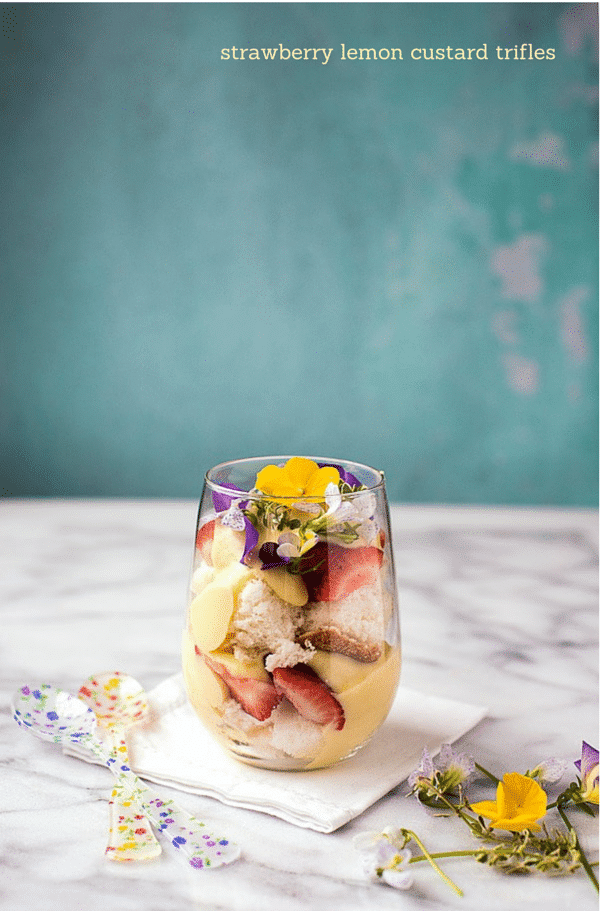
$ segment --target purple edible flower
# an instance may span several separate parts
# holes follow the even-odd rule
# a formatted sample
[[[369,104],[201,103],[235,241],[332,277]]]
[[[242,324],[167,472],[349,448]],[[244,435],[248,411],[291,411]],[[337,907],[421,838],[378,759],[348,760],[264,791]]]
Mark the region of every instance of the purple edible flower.
[[[244,562],[246,557],[257,544],[259,537],[259,533],[250,520],[244,515],[245,535],[244,551],[240,562]]]
[[[281,556],[278,552],[278,546],[276,542],[267,542],[261,546],[258,556],[262,563],[262,569],[265,570],[288,565],[290,561],[290,557]]]
[[[424,747],[421,759],[421,763],[419,767],[411,773],[408,779],[408,785],[412,788],[429,785],[432,781],[434,773],[434,765],[428,750]]]
[[[584,741],[582,743],[582,759],[574,761],[574,764],[579,771],[585,776],[591,771],[593,767],[599,763],[599,752]]]
[[[213,490],[212,493],[213,504],[216,511],[221,512],[229,509],[233,501],[239,497],[229,496],[219,491]],[[241,489],[235,485],[225,482],[218,485],[220,486],[240,493],[244,493]]]
[[[581,759],[574,762],[581,775],[581,795],[583,799],[588,802],[598,804],[599,796],[599,752],[584,741],[582,744],[582,752]]]
[[[247,507],[248,500],[241,500],[235,496],[229,496],[221,492],[213,490],[212,493],[213,504],[215,509],[218,513],[228,512],[230,509],[235,516],[229,515],[230,521],[226,521],[227,517],[223,517],[223,523],[236,528],[239,520],[241,529],[241,522],[243,521],[245,536],[244,550],[240,562],[244,563],[246,557],[257,544],[259,537],[258,532],[247,516],[243,515],[242,510]],[[238,493],[245,493],[240,488],[235,485],[225,482],[220,485]]]

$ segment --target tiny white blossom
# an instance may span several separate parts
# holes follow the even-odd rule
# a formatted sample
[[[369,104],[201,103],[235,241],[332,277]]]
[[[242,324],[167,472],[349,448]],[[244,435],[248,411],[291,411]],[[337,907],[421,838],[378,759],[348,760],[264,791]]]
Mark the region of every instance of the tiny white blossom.
[[[550,758],[537,765],[529,774],[529,776],[536,779],[541,784],[550,784],[555,783],[561,779],[567,770],[568,762],[554,758]]]
[[[332,482],[325,487],[325,501],[327,505],[327,515],[337,511],[342,503],[342,496],[337,485]]]
[[[377,846],[377,850],[373,858],[376,868],[382,868],[387,867],[394,859],[398,853],[398,849],[388,839],[381,839]]]
[[[233,500],[229,508],[221,515],[221,520],[222,524],[235,530],[240,531],[245,531],[245,526],[244,515],[239,508],[239,504],[242,500]]]
[[[376,510],[377,504],[375,496],[371,493],[365,493],[352,498],[352,504],[356,515],[363,520],[368,520],[373,518]]]
[[[321,514],[321,507],[319,503],[316,503],[305,500],[299,500],[294,502],[290,505],[295,509],[301,512],[310,514],[317,517]]]
[[[304,540],[294,532],[288,532],[281,535],[278,538],[277,554],[281,557],[292,559],[301,556],[316,543],[317,537],[312,531],[308,531]]]
[[[421,763],[419,767],[411,773],[408,779],[408,784],[412,789],[418,781],[431,781],[434,773],[434,768],[432,759],[427,748],[424,748],[421,759]]]
[[[437,768],[443,775],[443,783],[446,787],[450,787],[464,784],[471,778],[474,773],[475,769],[473,758],[463,753],[455,752],[449,744],[443,744],[436,764]]]
[[[412,885],[413,877],[405,868],[412,856],[411,850],[400,848],[401,830],[391,827],[387,827],[381,832],[371,831],[360,833],[353,838],[353,843],[361,855],[361,866],[364,873],[373,882],[382,881],[395,888],[404,889],[408,888]]]

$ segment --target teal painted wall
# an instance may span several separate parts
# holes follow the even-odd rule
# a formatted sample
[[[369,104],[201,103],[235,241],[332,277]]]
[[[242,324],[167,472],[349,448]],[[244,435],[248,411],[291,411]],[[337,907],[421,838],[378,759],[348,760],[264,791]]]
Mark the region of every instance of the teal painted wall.
[[[351,458],[385,469],[392,500],[416,502],[597,505],[598,468],[597,5],[584,3],[56,4],[3,5],[1,29],[0,438],[0,489],[5,496],[200,496],[203,472],[214,463],[239,456],[287,453]],[[333,48],[329,61],[222,61],[221,48],[280,47]],[[488,60],[412,60],[411,48],[480,48],[487,43]],[[401,48],[404,60],[340,60],[342,42],[348,47]],[[555,50],[555,60],[498,60],[495,48],[523,45]]]

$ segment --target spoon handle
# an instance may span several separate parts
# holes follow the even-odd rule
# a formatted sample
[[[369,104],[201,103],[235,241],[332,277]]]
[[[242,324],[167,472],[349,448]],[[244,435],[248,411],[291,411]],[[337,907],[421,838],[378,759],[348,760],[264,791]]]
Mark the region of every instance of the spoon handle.
[[[122,785],[115,783],[109,802],[109,833],[106,851],[107,858],[114,861],[144,861],[156,858],[161,852],[161,847],[153,832],[149,821],[132,799],[128,791]],[[124,764],[128,762],[125,738],[114,735],[112,756],[119,757]]]
[[[151,822],[187,860],[191,866],[196,868],[215,867],[233,862],[240,856],[240,848],[225,838],[213,835],[207,831],[205,824],[198,820],[170,799],[162,800],[125,764],[111,755],[108,759],[105,751],[96,740],[90,738],[86,745],[102,759],[115,776],[118,784],[129,794],[132,802],[138,804]]]

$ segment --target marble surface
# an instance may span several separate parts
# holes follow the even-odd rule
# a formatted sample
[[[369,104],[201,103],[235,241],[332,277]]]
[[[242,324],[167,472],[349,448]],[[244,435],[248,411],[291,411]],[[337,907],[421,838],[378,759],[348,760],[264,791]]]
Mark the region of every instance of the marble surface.
[[[118,669],[129,672],[149,689],[179,670],[179,652],[197,504],[189,501],[22,501],[6,499],[0,503],[1,704],[0,791],[0,910],[5,911],[97,911],[179,911],[185,909],[246,911],[322,909],[333,905],[340,909],[519,909],[553,911],[596,909],[598,898],[582,872],[566,878],[508,877],[463,858],[446,861],[445,869],[465,891],[457,898],[426,864],[417,866],[413,888],[405,893],[363,880],[351,838],[357,832],[396,824],[417,830],[431,851],[471,847],[467,831],[457,821],[431,817],[400,785],[361,816],[330,835],[307,830],[260,813],[225,806],[209,798],[163,789],[192,812],[240,843],[244,856],[235,865],[201,873],[185,868],[167,848],[158,860],[146,865],[120,865],[104,860],[109,772],[63,755],[59,747],[41,742],[16,726],[9,714],[11,695],[23,683],[52,682],[74,692],[90,673]],[[458,744],[492,772],[523,771],[551,755],[571,761],[579,757],[581,739],[598,746],[597,513],[592,511],[393,506],[392,520],[403,633],[403,684],[421,692],[489,706],[489,715]],[[597,860],[597,819],[572,814],[587,848]]]

